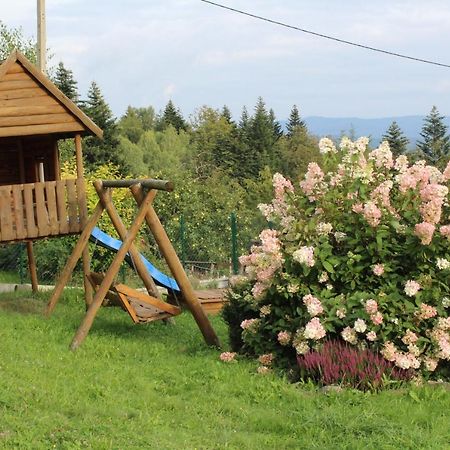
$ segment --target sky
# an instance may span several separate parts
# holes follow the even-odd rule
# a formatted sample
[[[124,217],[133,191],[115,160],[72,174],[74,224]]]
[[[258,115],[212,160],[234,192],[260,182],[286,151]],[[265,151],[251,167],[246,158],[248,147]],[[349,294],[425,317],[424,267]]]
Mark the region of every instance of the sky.
[[[373,118],[428,114],[434,104],[442,114],[450,114],[450,69],[410,61],[371,52],[322,39],[243,16],[194,0],[46,0],[47,32],[47,46],[53,55],[50,64],[55,66],[60,60],[73,71],[81,96],[85,96],[91,81],[96,80],[116,117],[123,114],[128,105],[139,107],[152,105],[158,112],[171,99],[187,117],[204,104],[218,109],[227,104],[235,118],[239,117],[244,105],[251,111],[260,95],[280,120],[287,118],[293,104],[298,106],[302,116],[347,117]],[[216,0],[222,4],[313,31],[404,54],[450,64],[450,2],[446,0],[380,0],[376,1],[352,0]],[[0,20],[9,27],[22,27],[25,37],[36,37],[36,0],[0,0]]]

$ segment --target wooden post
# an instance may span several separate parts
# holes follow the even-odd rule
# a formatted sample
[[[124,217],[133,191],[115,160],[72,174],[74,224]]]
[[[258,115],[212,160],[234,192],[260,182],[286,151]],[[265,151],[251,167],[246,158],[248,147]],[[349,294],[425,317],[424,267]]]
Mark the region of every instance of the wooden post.
[[[103,211],[103,207],[99,201],[92,215],[86,224],[73,251],[62,272],[46,308],[46,315],[49,316],[53,310],[63,290],[70,278],[76,265],[88,243],[92,230],[96,225]]]
[[[56,139],[54,142],[53,156],[54,166],[55,180],[57,180],[57,181],[61,180],[60,160],[58,142]]]
[[[126,239],[127,235],[127,231],[110,198],[110,190],[103,189],[101,181],[95,181],[94,186],[100,199],[110,218],[122,241]],[[134,244],[132,243],[130,247],[129,252],[133,260],[133,262],[137,272],[143,281],[146,288],[149,294],[157,298],[161,298],[158,290],[152,278],[149,274],[141,257]],[[151,201],[153,201],[156,195],[156,190],[151,190]]]
[[[45,0],[37,0],[37,66],[42,72],[46,72],[46,31],[45,8]]]
[[[207,344],[213,346],[220,347],[220,342],[199,301],[189,281],[181,263],[156,213],[150,204],[146,217],[146,221],[149,227],[152,232],[156,242],[182,292],[184,300],[190,310],[200,329]],[[129,187],[138,205],[143,204],[144,198],[142,190],[137,185]]]
[[[93,301],[89,307],[87,312],[70,345],[71,350],[76,350],[86,337],[93,323],[95,317],[114,279],[118,272],[123,261],[139,230],[151,204],[153,193],[150,191],[142,201],[138,213],[129,230],[126,237],[116,255],[94,297]]]
[[[32,241],[27,241],[26,243],[28,263],[29,270],[32,288],[33,293],[38,291],[38,282],[36,262],[34,256],[33,245]],[[25,167],[23,148],[22,140],[20,139],[18,140],[19,160],[19,170],[21,184],[26,182]]]
[[[80,219],[84,227],[87,219],[87,203],[84,180],[84,169],[82,153],[81,135],[76,133],[75,138],[76,161],[77,173],[77,184],[81,193],[79,199],[79,203],[82,210],[80,213]],[[87,277],[90,272],[90,260],[89,247],[88,245],[84,248],[82,258],[84,287],[85,291],[85,302],[87,307],[92,303],[93,297],[93,289]]]

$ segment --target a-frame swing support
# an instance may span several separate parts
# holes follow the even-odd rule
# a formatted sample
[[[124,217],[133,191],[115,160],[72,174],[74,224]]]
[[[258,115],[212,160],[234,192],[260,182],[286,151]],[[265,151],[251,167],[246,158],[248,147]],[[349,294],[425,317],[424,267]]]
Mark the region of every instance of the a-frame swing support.
[[[179,259],[152,205],[157,190],[173,191],[172,183],[161,180],[143,179],[145,180],[128,180],[96,181],[94,184],[100,200],[86,224],[73,251],[64,268],[48,303],[46,313],[50,315],[57,303],[64,288],[68,282],[78,261],[87,248],[91,233],[104,211],[108,214],[122,241],[122,245],[113,260],[96,292],[94,297],[87,310],[86,314],[73,339],[70,348],[75,351],[86,337],[101,306],[128,252],[133,259],[137,272],[142,279],[149,293],[158,298],[159,294],[151,278],[145,268],[141,263],[141,259],[133,243],[144,219],[152,233],[159,248],[180,288],[184,302],[192,314],[207,344],[213,346],[220,347],[220,342],[199,301],[190,283]],[[125,228],[112,202],[111,193],[111,188],[130,188],[139,208],[138,212],[129,230]]]

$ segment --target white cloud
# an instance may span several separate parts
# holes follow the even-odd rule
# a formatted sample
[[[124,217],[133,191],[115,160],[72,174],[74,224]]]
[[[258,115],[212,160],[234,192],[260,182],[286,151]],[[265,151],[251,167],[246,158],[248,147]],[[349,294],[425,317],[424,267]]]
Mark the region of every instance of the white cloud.
[[[440,94],[441,104],[450,104],[450,91],[446,80],[448,70],[406,61],[365,51],[238,15],[194,0],[112,0],[104,1],[82,0],[47,0],[48,45],[55,56],[53,62],[64,61],[74,73],[83,95],[92,79],[96,80],[117,115],[121,114],[128,104],[139,106],[152,104],[158,109],[171,97],[187,113],[204,103],[218,108],[225,103],[238,112],[244,103],[252,108],[259,94],[263,96],[269,106],[273,106],[278,117],[286,117],[293,103],[297,103],[305,115],[327,115],[331,110],[335,116],[342,109],[348,115],[395,115],[397,111],[413,114],[427,113]],[[226,4],[297,26],[365,44],[415,56],[446,61],[450,40],[448,32],[450,13],[447,0],[380,0],[376,2],[321,0],[310,2],[266,0],[226,0]],[[36,35],[36,0],[1,0],[1,19],[9,26],[23,26],[25,36]]]
[[[169,99],[172,97],[176,90],[176,85],[173,83],[168,83],[164,88],[163,93],[165,97],[165,98]]]

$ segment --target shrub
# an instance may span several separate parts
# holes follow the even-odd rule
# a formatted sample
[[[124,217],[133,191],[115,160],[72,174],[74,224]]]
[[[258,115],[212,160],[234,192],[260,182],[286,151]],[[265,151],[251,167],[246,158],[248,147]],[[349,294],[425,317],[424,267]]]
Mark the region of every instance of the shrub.
[[[322,139],[318,145],[324,157],[323,168],[311,162],[304,179],[296,186],[279,174],[275,174],[273,180],[275,195],[272,203],[258,207],[273,227],[260,233],[260,243],[252,247],[250,254],[240,257],[250,283],[231,292],[241,304],[249,303],[256,312],[250,326],[239,329],[246,352],[258,355],[273,352],[276,362],[286,365],[284,361],[320,348],[325,339],[342,339],[352,345],[377,351],[399,368],[419,370],[427,376],[438,367],[444,369],[450,361],[450,319],[447,314],[450,303],[450,219],[449,196],[450,162],[443,173],[419,160],[411,166],[405,154],[394,159],[386,142],[370,152],[367,138],[360,138],[355,142],[343,137],[338,150],[330,139]]]
[[[368,349],[359,349],[341,341],[331,340],[325,342],[321,348],[296,357],[298,362],[302,375],[325,385],[333,385],[337,384],[364,390],[382,387],[385,379],[407,381],[413,376],[413,371],[400,369],[377,353]]]

